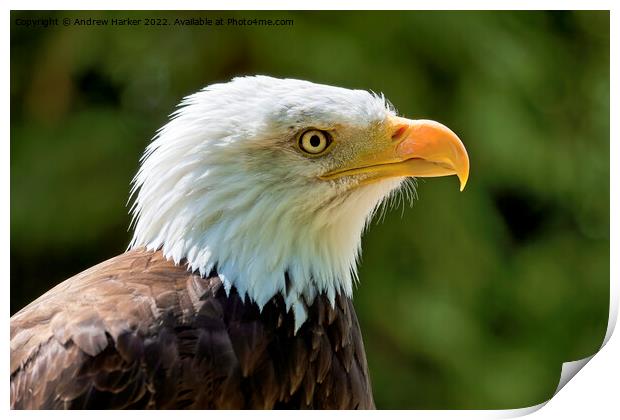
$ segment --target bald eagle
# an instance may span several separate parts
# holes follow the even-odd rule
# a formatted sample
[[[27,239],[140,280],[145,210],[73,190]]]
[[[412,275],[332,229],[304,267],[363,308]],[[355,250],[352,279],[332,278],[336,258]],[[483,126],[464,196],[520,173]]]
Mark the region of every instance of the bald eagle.
[[[436,121],[402,119],[382,95],[295,80],[256,76],[211,85],[185,98],[144,152],[132,189],[133,237],[127,251],[61,283],[11,317],[11,408],[375,408],[362,338],[352,301],[362,232],[380,203],[399,188],[407,177],[431,177],[457,174],[462,191],[468,178],[469,160],[463,144],[451,130]]]

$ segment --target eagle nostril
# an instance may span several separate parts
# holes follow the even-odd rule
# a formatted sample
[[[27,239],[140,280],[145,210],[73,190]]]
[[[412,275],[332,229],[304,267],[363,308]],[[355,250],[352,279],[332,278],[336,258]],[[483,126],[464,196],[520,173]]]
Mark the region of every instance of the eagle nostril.
[[[405,132],[407,130],[407,126],[405,125],[401,125],[393,132],[392,137],[391,135],[392,140],[399,140]]]

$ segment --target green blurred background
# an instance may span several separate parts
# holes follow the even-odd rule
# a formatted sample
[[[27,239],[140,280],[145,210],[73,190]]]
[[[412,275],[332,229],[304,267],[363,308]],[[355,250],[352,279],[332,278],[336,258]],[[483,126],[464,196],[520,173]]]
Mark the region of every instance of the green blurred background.
[[[125,250],[129,240],[128,189],[144,147],[182,97],[208,84],[240,75],[265,74],[383,92],[406,117],[438,119],[456,131],[468,147],[472,169],[466,192],[459,193],[455,177],[419,181],[418,201],[391,210],[365,234],[360,286],[354,296],[365,340],[378,408],[473,409],[514,408],[532,405],[551,397],[558,382],[562,362],[587,356],[598,350],[607,328],[609,291],[609,12],[264,12],[12,12],[11,21],[11,314],[65,278]],[[293,18],[293,27],[67,27],[27,28],[15,25],[15,18],[62,17],[222,17]]]

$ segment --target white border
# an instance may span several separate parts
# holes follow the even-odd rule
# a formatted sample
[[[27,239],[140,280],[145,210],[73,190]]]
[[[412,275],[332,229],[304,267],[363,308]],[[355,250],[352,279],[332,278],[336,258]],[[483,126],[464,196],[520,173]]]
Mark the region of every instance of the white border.
[[[591,0],[587,1],[579,0],[524,0],[520,1],[506,0],[500,2],[491,0],[471,0],[466,2],[455,0],[383,0],[379,2],[375,0],[342,0],[338,1],[330,0],[262,0],[258,5],[256,1],[248,0],[211,1],[187,0],[178,0],[173,2],[162,0],[93,0],[86,2],[75,0],[57,0],[53,1],[33,0],[22,1],[14,0],[7,0],[8,8],[14,10],[134,10],[138,9],[151,10],[440,10],[444,9],[455,10],[481,10],[485,9],[498,10],[612,10],[616,0]]]
[[[618,129],[613,118],[611,124],[611,169],[611,280],[609,324],[603,349],[592,358],[567,364],[563,368],[562,378],[573,378],[569,371],[579,367],[573,374],[591,360],[575,380],[563,382],[558,386],[559,393],[547,403],[538,406],[515,410],[425,411],[414,411],[345,413],[324,412],[320,415],[337,416],[383,416],[387,414],[403,418],[413,416],[420,419],[461,418],[503,418],[520,416],[535,412],[532,418],[541,419],[557,418],[568,419],[582,419],[585,415],[597,418],[609,418],[618,412],[617,388],[620,369],[620,340],[612,335],[618,312],[618,249],[619,227],[617,220],[620,210],[618,205],[620,172]],[[107,9],[130,10],[136,9],[157,10],[231,10],[256,9],[256,1],[207,2],[183,0],[172,2],[161,1],[97,0],[86,3],[74,0],[67,0],[54,2],[9,0],[3,14],[0,48],[6,64],[1,68],[3,97],[1,113],[2,123],[2,150],[5,163],[2,169],[0,187],[5,198],[2,203],[3,220],[0,228],[2,235],[0,262],[3,267],[9,267],[10,243],[10,155],[9,151],[10,97],[9,60],[10,32],[10,10],[92,10]],[[514,1],[468,1],[466,9],[463,2],[439,0],[431,1],[344,1],[337,4],[332,0],[296,1],[268,0],[260,2],[261,9],[279,10],[347,9],[399,9],[435,10],[447,8],[452,10],[483,9],[512,10],[611,10],[611,116],[617,108],[618,86],[613,76],[620,74],[618,63],[618,8],[612,7],[619,2],[598,0],[582,1],[571,0],[567,1],[532,0]],[[83,416],[80,412],[61,413],[55,412],[26,412],[10,411],[10,416]],[[9,270],[5,269],[4,293],[2,297],[5,308],[9,308]],[[253,417],[289,416],[289,412],[251,412]],[[237,412],[211,412],[208,416],[235,417],[248,414]],[[5,389],[1,397],[4,408],[9,406],[9,381],[5,381]],[[8,339],[5,343],[4,366],[9,367]],[[184,412],[183,417],[204,416],[203,411]],[[155,412],[147,415],[161,417],[172,415],[167,412]],[[7,321],[2,326],[2,336],[9,337]],[[109,416],[108,412],[91,412],[89,416]],[[120,412],[114,414],[123,417],[143,414]],[[314,416],[316,413],[296,412],[296,416]]]

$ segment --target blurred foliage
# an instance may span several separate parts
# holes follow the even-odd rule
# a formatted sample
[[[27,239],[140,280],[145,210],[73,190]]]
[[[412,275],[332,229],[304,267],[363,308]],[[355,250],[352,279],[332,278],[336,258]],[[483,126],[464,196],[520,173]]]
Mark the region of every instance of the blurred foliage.
[[[403,205],[392,210],[365,235],[360,287],[355,296],[379,408],[515,408],[536,404],[550,397],[558,382],[562,362],[584,357],[598,350],[607,326],[609,286],[609,12],[227,12],[13,12],[11,18],[58,17],[259,17],[295,19],[293,27],[70,27],[28,28],[11,25],[11,314],[66,277],[124,251],[129,241],[127,208],[128,186],[145,145],[182,97],[206,85],[243,74],[266,74],[384,92],[405,117],[439,119],[458,133],[469,149],[472,171],[466,191],[460,194],[454,177],[420,181],[414,206]]]

